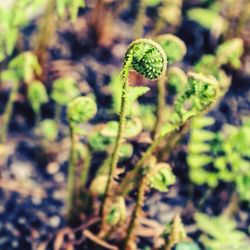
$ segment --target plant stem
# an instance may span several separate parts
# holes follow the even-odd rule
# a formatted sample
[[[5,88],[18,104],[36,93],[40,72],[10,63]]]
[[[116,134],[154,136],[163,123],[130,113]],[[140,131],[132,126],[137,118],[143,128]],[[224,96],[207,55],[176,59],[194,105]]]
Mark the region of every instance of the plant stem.
[[[10,119],[13,109],[14,102],[16,98],[19,85],[19,83],[18,81],[14,81],[13,84],[13,86],[10,93],[8,101],[6,105],[6,107],[2,118],[2,122],[0,134],[0,141],[1,143],[5,143],[7,139],[7,135],[8,127],[10,120]]]
[[[69,164],[68,170],[67,189],[68,193],[67,202],[67,213],[68,219],[72,219],[74,211],[75,211],[76,207],[77,190],[76,189],[77,187],[75,178],[76,174],[76,154],[77,138],[75,132],[74,134],[74,129],[70,124],[70,130],[71,146]]]
[[[134,38],[137,39],[143,37],[144,29],[144,22],[146,7],[146,0],[139,0],[138,7],[138,11],[134,27],[134,32],[133,30]]]
[[[158,81],[158,94],[157,113],[157,117],[154,130],[154,139],[156,139],[159,133],[159,131],[163,121],[163,116],[165,105],[165,100],[166,92],[165,83],[167,79],[166,75],[163,75]]]
[[[84,160],[84,164],[81,174],[81,185],[83,188],[86,184],[88,177],[89,170],[91,165],[91,160],[92,156],[90,151],[91,150],[87,149],[87,155]]]
[[[134,232],[136,229],[138,223],[138,219],[140,216],[141,210],[144,203],[144,198],[147,185],[147,176],[145,175],[141,175],[141,179],[139,184],[139,188],[137,198],[136,205],[134,210],[132,216],[128,229],[127,237],[126,237],[124,250],[130,250],[134,248],[130,246],[133,245],[134,237]]]
[[[127,174],[120,185],[119,193],[120,191],[122,196],[126,196],[131,190],[131,185],[137,176],[139,171],[147,161],[154,152],[159,145],[166,136],[165,135],[163,136],[158,136],[142,156],[140,160],[137,163],[132,171]]]
[[[110,167],[108,180],[104,196],[104,198],[101,209],[102,217],[102,225],[106,224],[105,223],[105,219],[107,212],[109,200],[112,194],[113,185],[113,181],[115,174],[116,169],[119,158],[119,152],[123,137],[125,127],[126,117],[127,97],[127,91],[129,86],[128,79],[128,72],[124,72],[123,76],[124,76],[123,92],[122,96],[121,109],[119,125],[118,133],[115,144],[114,150],[111,159],[111,163]]]

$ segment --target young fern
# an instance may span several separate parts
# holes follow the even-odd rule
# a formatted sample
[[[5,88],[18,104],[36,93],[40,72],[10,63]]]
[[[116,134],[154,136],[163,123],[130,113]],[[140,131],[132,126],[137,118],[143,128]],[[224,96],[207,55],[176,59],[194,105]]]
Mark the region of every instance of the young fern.
[[[63,77],[65,78],[60,78],[54,81],[53,83],[51,95],[52,100],[56,103],[55,110],[55,118],[58,124],[59,124],[61,117],[62,107],[66,105],[72,100],[81,94],[77,87],[74,79],[69,77]]]
[[[71,219],[76,208],[77,191],[76,174],[77,154],[76,156],[77,146],[77,126],[89,120],[95,116],[97,109],[95,102],[91,98],[87,97],[79,97],[69,102],[67,109],[67,116],[69,124],[70,130],[71,145],[70,156],[68,171],[68,181],[67,185],[68,193],[67,206],[67,210],[68,218]],[[85,171],[85,169],[82,170]]]
[[[185,90],[183,94],[178,97],[175,103],[174,114],[173,112],[171,122],[167,123],[163,125],[160,132],[158,136],[146,151],[141,158],[137,163],[132,171],[129,172],[125,177],[119,187],[118,194],[127,195],[133,188],[135,184],[134,180],[139,172],[162,141],[179,130],[179,128],[185,124],[191,117],[201,114],[208,110],[217,97],[218,90],[218,86],[217,82],[214,78],[206,77],[201,74],[189,73],[188,76],[188,82]]]
[[[36,125],[39,125],[41,118],[41,105],[47,102],[48,102],[48,96],[44,84],[39,81],[36,80],[29,84],[28,89],[27,96],[31,106],[35,114],[35,117]]]
[[[125,250],[131,250],[136,249],[134,241],[135,235],[135,231],[138,225],[138,219],[141,214],[142,206],[143,208],[144,202],[145,194],[149,187],[157,190],[161,192],[167,192],[170,185],[175,184],[175,177],[172,172],[171,168],[168,164],[164,163],[160,163],[156,164],[154,156],[150,162],[147,167],[143,168],[139,174],[139,183],[140,181],[137,197],[136,205],[134,210],[132,216],[128,229],[127,236],[125,242]]]
[[[11,89],[10,94],[4,113],[2,117],[2,124],[0,130],[0,141],[5,142],[7,138],[8,127],[13,109],[13,107],[21,82],[29,83],[37,76],[41,74],[41,68],[36,57],[33,53],[29,52],[25,52],[12,59],[8,65],[8,69],[1,73],[1,80],[6,81],[10,81],[13,85]]]
[[[107,212],[108,206],[108,199],[112,196],[113,182],[118,161],[119,161],[119,151],[124,137],[124,133],[127,113],[127,108],[129,104],[128,96],[130,91],[134,89],[129,86],[128,77],[129,71],[133,70],[150,80],[155,80],[161,77],[165,73],[166,67],[166,57],[163,50],[158,44],[151,40],[147,39],[138,39],[130,44],[125,55],[123,67],[121,73],[123,81],[123,87],[122,96],[120,117],[118,133],[116,140],[114,149],[113,153],[111,157],[111,161],[108,181],[102,207],[102,222],[104,223]]]

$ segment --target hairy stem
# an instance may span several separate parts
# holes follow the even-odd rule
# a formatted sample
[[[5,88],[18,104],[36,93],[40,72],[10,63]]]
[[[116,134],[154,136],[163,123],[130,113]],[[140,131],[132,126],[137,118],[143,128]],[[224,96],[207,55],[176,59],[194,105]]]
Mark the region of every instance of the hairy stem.
[[[83,188],[86,184],[88,177],[89,170],[91,165],[91,160],[92,156],[90,151],[91,150],[87,149],[87,155],[84,160],[84,165],[82,170],[80,180],[81,178],[81,185]]]
[[[68,194],[67,201],[67,214],[69,219],[71,219],[75,210],[76,206],[77,191],[76,188],[77,188],[76,181],[76,177],[75,179],[76,173],[76,156],[77,138],[75,132],[74,134],[74,129],[71,125],[70,127],[70,130],[71,146],[69,163],[68,170],[67,189]]]
[[[141,181],[140,179],[139,187],[136,204],[135,208],[133,212],[132,216],[128,229],[127,237],[126,237],[124,250],[129,250],[133,249],[134,239],[134,233],[138,224],[138,219],[140,216],[141,210],[144,203],[144,198],[147,185],[147,179],[146,175],[142,176],[141,177]]]
[[[156,149],[165,137],[166,136],[158,136],[142,156],[140,160],[137,163],[132,171],[127,174],[120,185],[120,187],[119,191],[123,197],[124,196],[125,196],[131,191],[132,187],[131,185],[132,185],[138,174],[138,173],[144,165],[148,160],[153,153],[154,153]]]
[[[2,121],[0,135],[0,141],[1,143],[5,143],[7,139],[7,135],[8,127],[13,109],[13,105],[17,95],[19,84],[18,80],[13,82],[13,87],[12,87],[8,101],[6,105],[6,107],[4,113],[2,117]]]
[[[116,140],[114,149],[113,153],[111,157],[111,161],[108,180],[104,196],[104,198],[101,210],[102,216],[102,223],[104,226],[105,222],[105,218],[107,213],[109,199],[112,195],[113,183],[114,178],[117,165],[119,158],[119,152],[123,137],[126,119],[127,94],[128,86],[129,88],[128,79],[128,72],[124,72],[124,81],[122,99],[121,105],[121,109],[119,125],[118,134]]]
[[[158,92],[157,109],[157,114],[155,126],[154,131],[154,139],[156,139],[159,133],[159,131],[163,121],[163,116],[165,105],[165,100],[166,92],[165,83],[167,79],[166,75],[163,75],[158,81]]]

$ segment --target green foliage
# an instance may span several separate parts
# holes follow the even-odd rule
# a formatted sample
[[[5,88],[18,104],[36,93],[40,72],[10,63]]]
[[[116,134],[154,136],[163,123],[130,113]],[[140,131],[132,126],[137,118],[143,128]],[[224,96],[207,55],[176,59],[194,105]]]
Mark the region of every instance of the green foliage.
[[[161,192],[167,192],[170,185],[174,184],[175,182],[175,177],[173,173],[172,172],[171,168],[168,164],[164,163],[159,163],[151,170],[150,171],[148,175],[147,174],[150,187],[155,189]]]
[[[248,250],[250,249],[249,242],[246,235],[242,232],[236,229],[237,225],[233,220],[225,216],[214,217],[210,217],[207,215],[199,213],[196,213],[195,218],[196,222],[198,226],[204,233],[200,239],[204,245],[206,250],[214,250],[226,248],[227,249],[241,249]]]
[[[212,118],[200,117],[193,120],[191,128],[191,132],[189,144],[188,156],[187,160],[190,167],[190,177],[193,182],[199,185],[203,184],[207,184],[212,187],[217,186],[219,181],[222,180],[226,182],[233,182],[242,200],[249,200],[250,196],[250,192],[248,192],[250,186],[249,163],[248,158],[250,155],[250,141],[248,135],[250,132],[250,122],[247,120],[238,128],[231,125],[225,125],[220,132],[216,133],[206,130],[205,127],[209,125],[213,124],[214,120]],[[210,171],[205,167],[209,164],[212,164],[214,171]]]
[[[150,89],[147,87],[143,86],[139,86],[137,87],[130,87],[128,88],[127,97],[127,112],[130,113],[131,113],[132,104],[141,96],[147,93]]]
[[[229,64],[234,68],[239,69],[241,66],[240,58],[242,55],[244,50],[243,41],[241,38],[235,38],[231,40],[229,40],[227,41],[218,46],[217,50],[216,51],[216,55],[220,64],[224,65],[225,64]]]
[[[226,31],[228,27],[228,23],[227,22],[224,18],[214,11],[209,9],[197,8],[192,8],[192,9],[188,11],[187,15],[190,20],[192,20],[196,22],[205,28],[208,29],[217,36],[221,34]]]
[[[140,133],[142,130],[142,124],[140,119],[135,117],[134,118],[128,119],[125,126],[124,133],[124,138],[131,138],[135,137],[140,134]],[[119,123],[115,121],[110,121],[105,124],[104,128],[100,131],[101,135],[108,137],[116,137],[118,132],[119,127]]]
[[[90,98],[81,96],[82,97],[78,97],[70,102],[68,105],[67,110],[67,117],[69,122],[71,126],[75,127],[75,126],[85,122],[91,119],[96,115],[97,109],[95,102]]]
[[[35,113],[39,113],[40,111],[41,105],[47,102],[48,102],[48,97],[45,86],[44,85],[42,82],[35,80],[28,85],[28,91],[27,96],[32,108]]]
[[[155,106],[147,104],[148,105],[142,104],[139,107],[139,115],[141,122],[142,120],[143,128],[147,130],[152,131],[155,125],[156,120],[155,111],[156,110]]]
[[[161,0],[147,0],[147,5],[151,7],[157,6],[157,5],[161,3]]]
[[[112,75],[109,85],[110,85],[112,96],[112,104],[113,110],[117,113],[119,113],[121,108],[122,90],[123,85],[123,81],[121,75],[122,74],[116,74],[116,73]]]
[[[164,0],[163,3],[163,4],[159,9],[159,17],[165,22],[161,26],[165,27],[164,26],[166,23],[174,26],[178,25],[181,21],[182,17],[181,18],[182,13],[182,9],[181,11],[182,5],[182,0]]]
[[[191,117],[200,113],[207,109],[215,100],[217,96],[218,90],[218,84],[215,78],[211,76],[205,76],[201,74],[191,73],[191,71],[188,75],[188,83],[185,90],[183,94],[178,97],[175,103],[175,113],[173,117],[174,122],[184,121]]]
[[[66,105],[73,99],[79,95],[80,95],[80,92],[77,87],[76,84],[75,80],[71,78],[65,77],[66,78],[61,78],[54,81],[53,83],[51,97],[57,104],[62,105]]]
[[[121,145],[119,152],[119,157],[122,159],[130,158],[133,154],[133,146],[129,143],[125,143]]]
[[[185,228],[183,224],[180,216],[178,215],[180,214],[176,214],[173,220],[169,234],[167,243],[166,244],[165,250],[171,250],[176,244],[185,240],[187,236],[186,237],[186,233]]]
[[[143,76],[151,80],[156,80],[162,76],[165,73],[167,64],[166,56],[163,50],[159,44],[149,39],[138,39],[130,44],[125,55],[124,64],[124,71],[132,69],[134,70]]]
[[[162,47],[167,57],[168,61],[169,64],[173,64],[175,62],[181,61],[185,55],[187,50],[185,44],[181,39],[174,35],[170,34],[166,34],[158,36],[155,39]]]
[[[26,3],[21,2],[23,1],[16,1],[16,3],[10,8],[6,8],[0,7],[0,31],[1,29],[0,38],[0,62],[4,60],[5,59],[5,55],[11,55],[13,52],[14,48],[16,44],[20,29],[26,24],[27,24],[27,17],[28,19],[27,12],[25,10],[28,6],[29,5],[33,4],[28,2]]]
[[[36,77],[34,76],[39,76],[42,72],[42,70],[37,58],[35,54],[31,52],[28,51],[20,54],[9,62],[9,68],[15,71],[17,76],[19,80],[23,80],[24,82],[28,83],[34,79]]]
[[[68,9],[70,16],[72,22],[75,22],[77,18],[79,8],[84,7],[85,7],[85,1],[83,0],[57,0],[56,4],[57,14],[61,17],[63,17],[65,13],[66,9]]]
[[[44,119],[40,124],[40,133],[43,138],[49,141],[55,141],[58,135],[58,129],[57,124],[54,120],[50,119]]]
[[[177,67],[170,67],[170,68],[168,72],[168,78],[167,85],[170,92],[170,94],[176,94],[180,93],[184,90],[185,86],[187,83],[187,77],[184,71],[181,69]]]
[[[221,65],[219,60],[220,59],[213,55],[203,55],[198,63],[195,65],[194,70],[195,72],[199,72],[208,75],[213,75],[217,80],[219,84],[219,87],[220,91],[219,95],[223,96],[227,90],[230,85],[231,81],[231,80],[221,68],[220,69]]]
[[[113,226],[124,222],[126,218],[126,206],[125,201],[123,197],[118,197],[117,201],[113,204],[108,215],[107,216],[107,222],[108,224]]]
[[[90,145],[93,150],[98,152],[99,151],[106,151],[107,148],[113,143],[114,143],[114,138],[106,136],[105,136],[98,132],[95,132],[91,134],[88,139]]]
[[[195,243],[183,242],[176,245],[176,250],[201,250],[197,244]]]

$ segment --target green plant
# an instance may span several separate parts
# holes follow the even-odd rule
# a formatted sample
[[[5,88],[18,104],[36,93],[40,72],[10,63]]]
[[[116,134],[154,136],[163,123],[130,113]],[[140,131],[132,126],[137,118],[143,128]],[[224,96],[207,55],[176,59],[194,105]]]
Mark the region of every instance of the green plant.
[[[65,78],[61,78],[54,81],[52,87],[51,98],[56,104],[55,111],[55,115],[56,119],[58,122],[59,123],[63,106],[67,105],[71,100],[80,95],[80,93],[76,85],[76,81],[74,79],[67,77],[63,77]]]
[[[206,250],[229,249],[241,249],[248,250],[250,249],[249,244],[249,240],[247,236],[241,231],[237,230],[235,221],[225,216],[211,217],[205,214],[197,213],[196,212],[195,219],[198,226],[204,233],[200,238],[200,239],[204,246]]]
[[[150,80],[154,80],[157,79],[163,75],[166,69],[166,59],[165,55],[160,46],[156,43],[150,40],[146,39],[139,39],[130,44],[127,50],[124,61],[123,67],[121,73],[123,80],[123,87],[120,118],[119,125],[118,134],[116,139],[114,151],[111,158],[111,162],[108,182],[104,198],[103,205],[102,213],[103,217],[103,222],[104,224],[107,212],[109,200],[112,196],[113,180],[115,174],[117,163],[119,159],[119,152],[122,141],[124,136],[124,132],[127,113],[127,108],[130,103],[137,97],[143,93],[145,93],[145,89],[141,87],[129,87],[128,76],[130,70],[134,70]],[[132,94],[135,89],[135,94],[131,95]]]
[[[125,195],[136,185],[136,177],[144,165],[155,151],[158,146],[162,143],[162,141],[170,136],[179,132],[178,130],[191,118],[202,113],[206,112],[216,99],[218,91],[218,85],[217,81],[213,78],[208,78],[200,74],[193,73],[189,73],[188,78],[188,82],[186,87],[184,93],[179,96],[175,102],[174,111],[171,115],[171,120],[167,123],[162,125],[160,132],[158,136],[142,156],[142,157],[136,164],[133,170],[128,173],[122,181],[118,193]]]
[[[31,10],[31,11],[36,7],[39,2],[40,1],[32,1],[22,0],[20,1],[14,1],[10,7],[8,8],[0,7],[0,27],[1,31],[0,38],[0,62],[2,62],[6,57],[7,56],[11,56],[16,45],[18,38],[20,30],[27,24],[28,20],[28,13],[30,13],[26,10]]]
[[[173,66],[169,68],[168,75],[168,84],[167,82],[168,90],[170,95],[176,95],[184,90],[185,86],[187,83],[187,77],[184,71],[178,67]]]
[[[173,220],[173,222],[171,226],[171,230],[169,233],[168,240],[165,245],[165,250],[171,250],[177,243],[182,242],[186,239],[187,236],[186,233],[185,229],[180,216],[179,214],[176,214]]]
[[[166,26],[170,26],[175,27],[181,23],[182,16],[181,18],[183,0],[164,0],[158,9],[158,16],[157,20],[155,24],[154,30],[152,31],[152,35],[157,35],[161,33],[164,29]]]
[[[227,29],[228,27],[228,23],[220,14],[215,11],[210,9],[198,8],[193,8],[188,11],[187,15],[189,19],[194,21],[196,22],[205,28],[206,28],[211,31],[214,36],[217,37],[224,33]]]
[[[128,232],[126,237],[124,249],[128,250],[131,249],[136,249],[134,241],[135,236],[134,234],[136,229],[138,225],[138,220],[141,214],[141,210],[143,206],[144,202],[145,194],[146,190],[150,187],[155,189],[161,192],[167,192],[170,185],[174,184],[175,180],[175,176],[173,174],[169,165],[165,163],[161,163],[155,164],[155,158],[152,158],[148,165],[142,169],[139,175],[138,180],[139,186],[135,208],[132,215],[128,229]]]
[[[69,163],[68,172],[68,181],[67,185],[68,193],[67,206],[67,210],[68,218],[71,219],[73,215],[77,208],[77,194],[79,186],[77,186],[76,174],[77,160],[77,149],[78,141],[77,137],[78,125],[79,125],[89,120],[95,116],[97,109],[95,102],[91,98],[87,97],[79,97],[69,102],[67,109],[67,116],[69,124],[70,130],[71,146]],[[88,172],[88,169],[83,169],[83,171]]]
[[[235,38],[230,40],[229,40],[219,45],[216,51],[216,55],[219,66],[220,65],[230,64],[233,68],[238,69],[239,69],[241,65],[240,58],[242,55],[244,51],[243,40],[240,38]]]
[[[26,83],[30,83],[35,77],[41,75],[41,69],[36,57],[33,53],[29,52],[25,52],[20,54],[9,62],[8,69],[1,73],[1,80],[9,82],[13,85],[12,86],[7,104],[6,105],[4,113],[2,116],[2,124],[0,134],[0,141],[4,143],[6,140],[8,127],[12,112],[14,103],[15,102],[19,87],[22,81]]]
[[[36,124],[39,124],[41,117],[41,113],[40,115],[41,109],[41,105],[47,102],[48,102],[48,96],[44,84],[37,80],[32,82],[28,85],[28,91],[27,96],[32,108],[35,113],[36,117]]]
[[[177,37],[171,34],[166,34],[158,36],[155,39],[162,47],[167,57],[168,63],[170,65],[183,59],[183,58],[186,53],[186,47],[183,41]],[[156,138],[159,132],[161,125],[163,121],[165,106],[166,89],[165,84],[166,84],[168,80],[166,74],[162,77],[162,78],[158,80],[158,91],[157,114],[154,134],[155,138]]]
[[[85,7],[85,1],[83,0],[58,0],[56,1],[56,5],[57,15],[58,13],[59,17],[63,17],[65,14],[66,10],[68,10],[70,17],[72,22],[75,22],[77,18],[79,8],[84,7]]]
[[[51,119],[46,119],[41,122],[39,127],[40,131],[39,131],[42,138],[43,138],[47,141],[52,142],[50,141],[55,141],[58,135],[58,130],[57,125],[55,121]]]
[[[215,187],[218,185],[219,181],[230,182],[234,183],[241,199],[246,201],[250,199],[249,187],[250,185],[249,164],[247,160],[250,154],[249,150],[250,144],[247,134],[249,133],[250,126],[249,120],[244,121],[241,127],[238,128],[231,125],[224,125],[221,131],[217,132],[217,133],[207,130],[206,127],[214,123],[214,119],[210,117],[200,117],[193,120],[191,127],[191,133],[187,160],[190,167],[190,177],[193,182],[199,185],[206,184],[211,187]],[[213,166],[214,170],[209,170],[205,167],[209,164]]]

